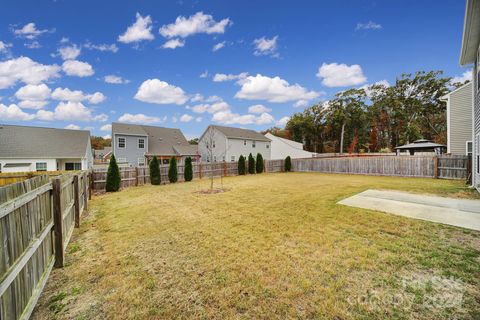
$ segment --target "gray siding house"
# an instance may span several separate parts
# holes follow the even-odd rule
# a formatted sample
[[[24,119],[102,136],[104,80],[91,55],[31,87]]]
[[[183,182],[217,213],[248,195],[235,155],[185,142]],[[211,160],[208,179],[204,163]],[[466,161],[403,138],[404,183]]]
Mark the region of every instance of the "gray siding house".
[[[20,172],[43,171],[72,170],[84,170],[91,169],[93,165],[93,157],[90,138],[90,132],[85,130],[77,130],[8,125],[0,125],[0,172]]]
[[[472,99],[472,82],[469,82],[441,98],[447,103],[447,153],[459,155],[466,155],[471,154],[472,150]]]
[[[473,140],[473,153],[472,158],[473,162],[472,175],[472,183],[475,188],[480,189],[480,95],[480,0],[466,0],[466,7],[460,59],[460,65],[465,66],[471,66],[473,63],[473,68],[472,72],[473,76],[472,117],[473,121],[472,125],[473,133],[472,142]]]
[[[186,157],[191,157],[193,161],[197,161],[199,157],[196,146],[190,145],[180,129],[120,123],[112,123],[112,143],[113,153],[117,161],[121,164],[132,166],[143,166],[147,164],[149,160],[156,156],[159,160],[161,164],[168,164],[171,157],[176,157],[178,164],[182,164]]]

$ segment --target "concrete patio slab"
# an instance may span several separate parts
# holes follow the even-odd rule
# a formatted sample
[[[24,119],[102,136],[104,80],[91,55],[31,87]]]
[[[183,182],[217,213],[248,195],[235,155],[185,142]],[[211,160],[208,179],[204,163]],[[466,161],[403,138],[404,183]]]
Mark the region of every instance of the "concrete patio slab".
[[[480,231],[480,200],[467,200],[421,195],[395,191],[368,190],[343,200],[337,203],[344,205],[390,213],[397,215],[434,222]]]

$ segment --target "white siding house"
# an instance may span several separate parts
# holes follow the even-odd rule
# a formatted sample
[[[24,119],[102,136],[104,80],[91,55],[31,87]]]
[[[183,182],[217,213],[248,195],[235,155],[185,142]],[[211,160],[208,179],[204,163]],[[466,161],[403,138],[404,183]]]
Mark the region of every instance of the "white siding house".
[[[314,153],[303,150],[303,144],[298,142],[276,136],[270,133],[266,133],[265,137],[271,140],[271,160],[284,159],[288,156],[292,158],[310,158],[316,154]]]
[[[73,170],[86,170],[92,168],[93,164],[93,157],[90,139],[90,132],[83,130],[76,130],[47,128],[24,126],[0,125],[0,172],[19,172],[42,171]]]
[[[255,157],[259,152],[265,160],[271,159],[271,141],[260,133],[252,130],[230,127],[210,125],[202,135],[199,140],[198,149],[201,156],[201,161],[206,162],[221,162],[225,161],[230,162],[237,161],[241,155],[248,157],[250,153]]]
[[[441,98],[447,102],[447,153],[459,155],[469,155],[472,151],[472,110],[473,106],[472,95],[473,86],[471,81]]]

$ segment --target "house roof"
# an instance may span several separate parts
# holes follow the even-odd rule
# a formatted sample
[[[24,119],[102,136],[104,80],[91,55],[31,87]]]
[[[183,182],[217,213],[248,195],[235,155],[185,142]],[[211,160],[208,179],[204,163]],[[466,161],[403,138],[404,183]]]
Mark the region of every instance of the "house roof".
[[[476,56],[480,41],[480,0],[467,0],[465,13],[464,24],[462,39],[462,43],[460,57],[460,65],[470,64],[475,62]]]
[[[188,155],[197,155],[197,150],[195,146],[190,145],[180,129],[174,128],[169,128],[153,126],[139,125],[119,123],[112,123],[112,132],[115,134],[128,134],[148,137],[148,151],[145,155],[181,155],[179,156]]]
[[[5,125],[0,124],[0,157],[5,158],[81,158],[85,157],[87,150],[90,146],[90,132],[85,130],[75,130],[37,127],[27,126]]]
[[[441,144],[435,143],[432,141],[424,139],[420,139],[408,144],[394,148],[397,149],[401,149],[399,150],[406,149],[430,149],[437,148],[441,147],[446,148],[446,146]]]
[[[295,141],[284,138],[277,136],[276,136],[269,132],[267,132],[264,136],[271,140],[276,140],[281,142],[293,148],[304,151],[303,150],[303,144]]]
[[[210,127],[215,129],[219,131],[224,134],[227,138],[233,138],[253,140],[260,141],[270,141],[270,139],[269,139],[260,133],[253,130],[239,128],[233,127],[220,126],[216,125],[211,125]]]
[[[443,95],[445,96],[440,97],[441,100],[448,100],[452,94],[453,94],[465,88],[467,88],[470,92],[472,89],[471,87],[473,86],[472,81],[468,81],[470,82],[466,83],[459,87],[453,90],[447,94]],[[469,87],[471,88],[468,88]]]

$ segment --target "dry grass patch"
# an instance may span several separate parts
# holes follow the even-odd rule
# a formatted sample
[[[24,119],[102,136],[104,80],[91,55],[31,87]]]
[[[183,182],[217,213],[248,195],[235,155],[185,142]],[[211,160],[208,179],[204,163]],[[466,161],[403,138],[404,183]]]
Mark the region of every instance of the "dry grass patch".
[[[76,233],[67,255],[67,267],[54,270],[33,319],[90,319],[249,318],[402,319],[478,319],[480,315],[480,233],[362,209],[336,205],[338,200],[368,189],[391,189],[463,197],[475,197],[462,183],[438,180],[318,174],[314,173],[284,173],[226,178],[223,182],[230,192],[206,195],[197,192],[208,188],[208,180],[162,186],[143,186],[97,197],[91,202],[91,215]]]

